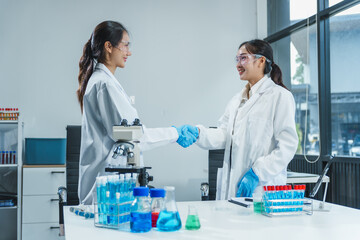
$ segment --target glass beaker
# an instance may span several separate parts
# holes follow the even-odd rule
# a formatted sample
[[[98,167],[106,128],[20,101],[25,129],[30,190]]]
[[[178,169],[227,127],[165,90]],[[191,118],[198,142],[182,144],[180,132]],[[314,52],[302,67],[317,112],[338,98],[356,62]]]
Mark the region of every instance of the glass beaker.
[[[189,205],[188,210],[188,214],[185,227],[188,230],[196,230],[200,229],[200,223],[199,219],[195,206]]]
[[[165,186],[164,189],[166,191],[164,203],[161,209],[156,225],[158,229],[158,230],[167,232],[170,231],[175,231],[180,229],[182,225],[175,199],[175,187],[171,186]]]
[[[263,210],[263,205],[262,201],[263,193],[261,192],[254,192],[253,195],[253,200],[254,212],[257,213],[261,213]]]

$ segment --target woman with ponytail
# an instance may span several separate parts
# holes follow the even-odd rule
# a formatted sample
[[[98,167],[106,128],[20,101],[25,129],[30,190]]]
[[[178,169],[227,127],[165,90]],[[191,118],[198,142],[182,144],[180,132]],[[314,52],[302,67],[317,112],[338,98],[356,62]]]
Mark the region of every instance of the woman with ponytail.
[[[82,114],[82,125],[79,170],[79,186],[78,191],[79,199],[81,204],[91,204],[92,200],[92,193],[94,189],[96,177],[101,175],[105,175],[104,168],[111,164],[126,166],[126,157],[120,156],[116,159],[112,158],[115,141],[112,136],[112,129],[114,125],[119,125],[122,119],[126,119],[131,124],[138,116],[136,109],[132,106],[130,98],[126,93],[121,84],[114,75],[117,68],[124,68],[127,60],[131,55],[128,31],[120,23],[112,21],[106,21],[99,24],[95,29],[83,49],[83,53],[79,63],[79,74],[78,78],[79,86],[77,94]],[[140,140],[139,149],[143,151],[181,140],[175,127],[161,128],[145,128],[143,125],[143,135]],[[195,141],[194,137],[188,141]],[[141,159],[140,165],[143,164]]]
[[[249,197],[255,191],[261,190],[264,185],[285,185],[287,176],[287,165],[292,159],[296,151],[298,143],[298,138],[295,126],[295,103],[292,95],[283,84],[281,70],[274,62],[272,49],[269,43],[261,40],[253,40],[242,43],[238,50],[236,58],[236,67],[241,80],[247,81],[246,87],[232,98],[219,122],[217,129],[207,128],[201,125],[197,126],[199,134],[197,145],[205,149],[225,149],[223,168],[218,168],[217,185],[217,198],[222,200],[234,197]],[[185,125],[184,128],[193,129],[193,126]]]

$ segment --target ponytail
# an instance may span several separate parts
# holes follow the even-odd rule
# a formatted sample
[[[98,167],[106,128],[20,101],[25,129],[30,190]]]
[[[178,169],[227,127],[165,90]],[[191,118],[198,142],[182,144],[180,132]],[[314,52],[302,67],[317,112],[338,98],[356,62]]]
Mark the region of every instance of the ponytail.
[[[285,88],[286,89],[288,88],[283,84],[282,77],[282,73],[280,67],[276,64],[272,62],[271,65],[271,69],[270,76],[271,78],[276,84],[281,86]]]
[[[79,72],[78,79],[79,87],[77,91],[76,91],[79,103],[81,108],[81,112],[83,112],[83,100],[87,85],[90,78],[93,72],[94,66],[94,59],[99,63],[103,63],[105,60],[105,53],[104,46],[105,42],[109,41],[113,47],[115,46],[122,40],[124,32],[128,32],[123,25],[117,22],[113,21],[105,21],[97,25],[90,38],[85,45],[83,49],[83,54],[80,59],[79,64]]]
[[[77,91],[78,100],[80,104],[81,110],[82,113],[83,111],[83,99],[88,82],[93,72],[93,64],[94,66],[91,45],[91,39],[93,38],[90,38],[83,48],[83,54],[79,62],[79,75],[78,77],[79,87]]]

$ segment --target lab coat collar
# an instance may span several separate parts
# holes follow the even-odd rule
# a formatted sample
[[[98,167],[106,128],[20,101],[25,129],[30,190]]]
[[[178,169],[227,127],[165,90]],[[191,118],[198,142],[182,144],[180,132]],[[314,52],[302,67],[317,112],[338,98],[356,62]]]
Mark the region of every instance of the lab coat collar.
[[[270,86],[272,86],[271,83],[273,83],[273,82],[270,77],[269,77],[266,75],[261,79],[255,84],[254,84],[251,88],[249,83],[248,82],[243,90],[241,95],[243,100],[248,100],[248,92],[249,94],[249,98],[250,98],[257,93],[257,92],[262,93]],[[269,80],[271,81],[268,81]]]
[[[261,94],[262,93],[263,93],[269,89],[270,88],[275,86],[276,85],[273,80],[269,77],[265,76],[267,77],[264,79],[263,78],[263,82],[259,87],[257,91],[257,93]],[[254,87],[256,85],[255,83]]]
[[[265,76],[261,79],[255,84],[250,88],[250,96],[252,96],[257,93],[258,89],[259,91],[261,87],[266,81],[269,77],[265,75],[263,75]]]
[[[239,110],[239,114],[240,118],[243,118],[249,112],[252,107],[256,102],[259,98],[261,94],[268,90],[270,88],[274,86],[275,84],[271,79],[271,78],[266,76],[266,77],[263,78],[258,82],[253,87],[259,83],[260,83],[255,90],[256,92],[252,94],[252,96],[248,101],[246,94],[247,88],[244,88],[242,93],[242,97],[243,99],[245,95],[245,99],[247,100],[243,107]]]
[[[105,65],[101,63],[97,63],[95,67],[95,69],[99,69],[104,71],[108,76],[117,81],[118,81],[112,73]]]

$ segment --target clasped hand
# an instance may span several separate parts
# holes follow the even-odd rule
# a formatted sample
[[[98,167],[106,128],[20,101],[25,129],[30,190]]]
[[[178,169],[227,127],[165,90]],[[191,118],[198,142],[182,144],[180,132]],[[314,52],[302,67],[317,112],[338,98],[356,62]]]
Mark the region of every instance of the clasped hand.
[[[199,135],[199,131],[197,127],[189,125],[183,125],[179,127],[175,127],[177,130],[179,137],[177,141],[178,144],[185,148],[186,148],[190,146],[194,143],[195,143]]]

